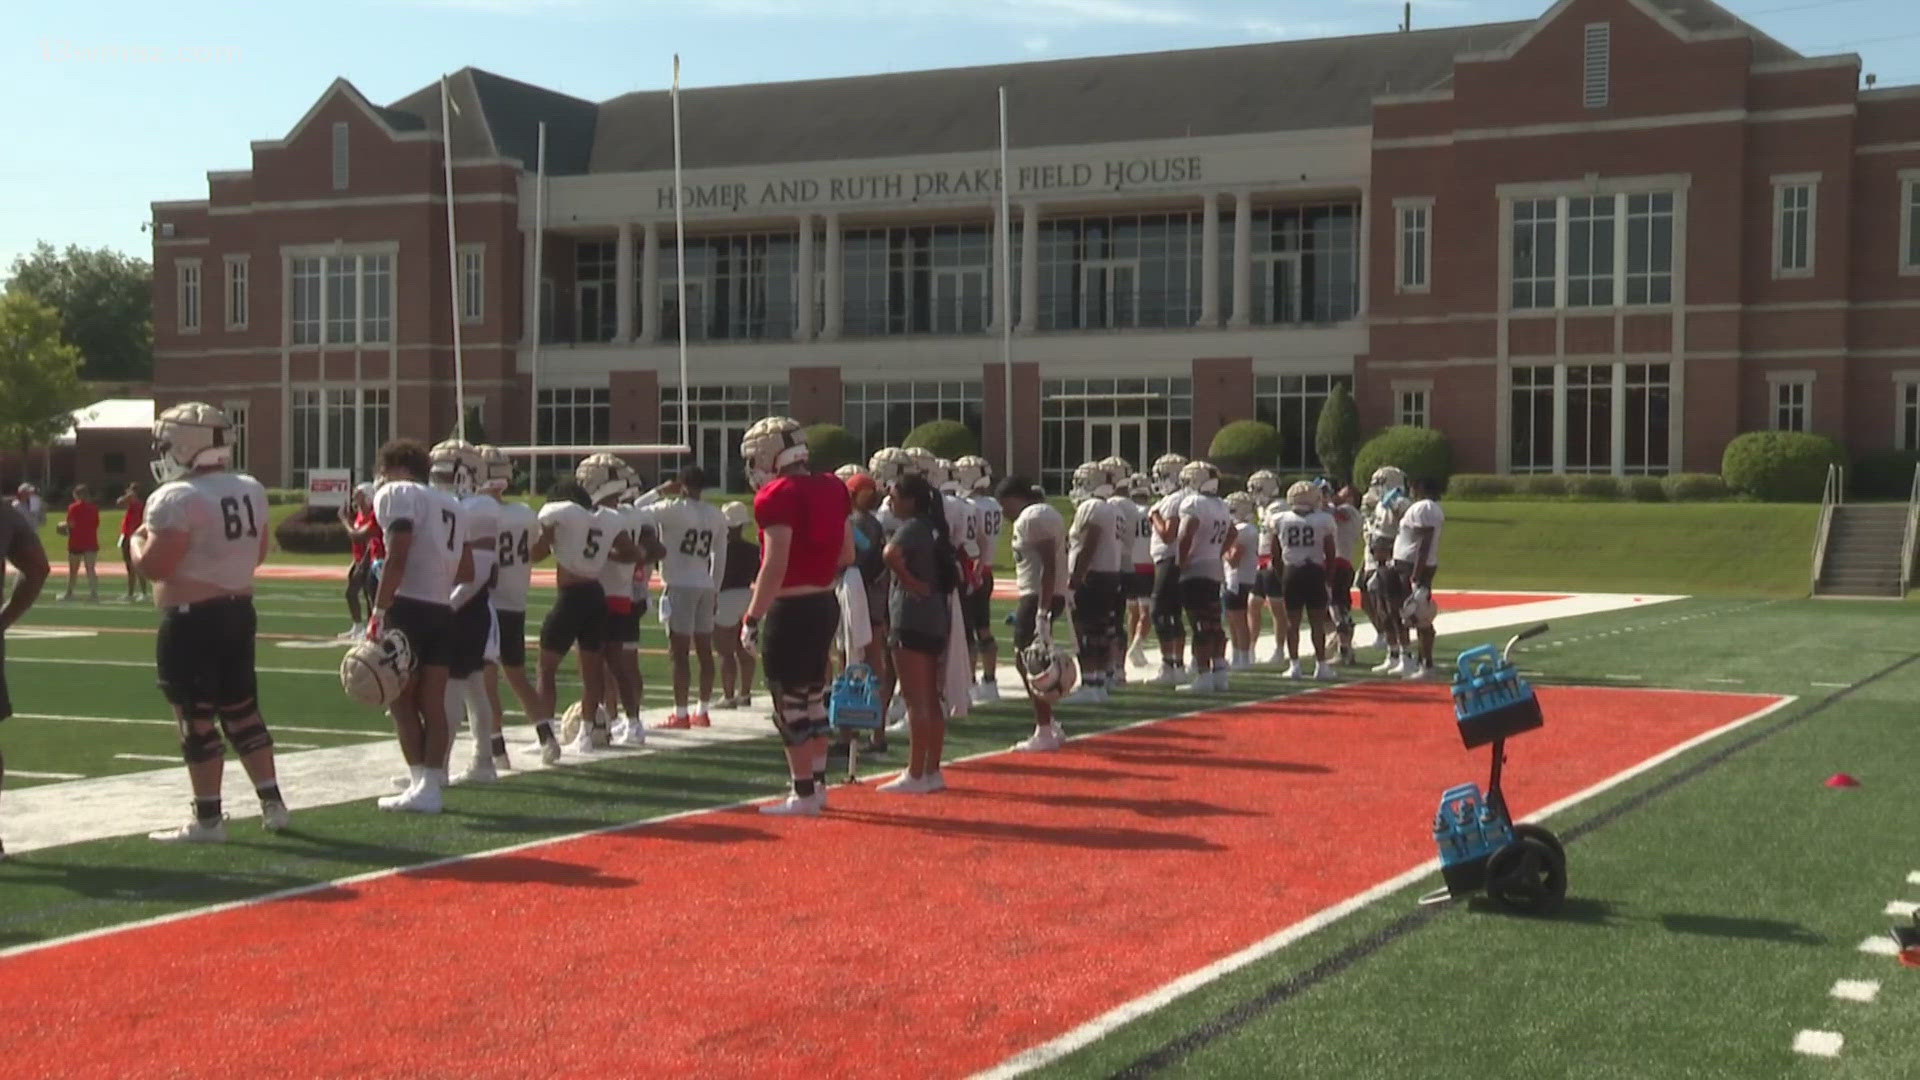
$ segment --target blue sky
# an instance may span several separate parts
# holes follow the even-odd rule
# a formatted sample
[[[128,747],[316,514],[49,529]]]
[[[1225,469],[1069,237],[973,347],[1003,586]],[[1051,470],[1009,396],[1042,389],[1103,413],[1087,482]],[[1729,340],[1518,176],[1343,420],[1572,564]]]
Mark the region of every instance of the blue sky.
[[[376,102],[388,102],[468,64],[594,100],[666,83],[675,50],[684,56],[686,85],[713,85],[1388,31],[1400,21],[1400,0],[371,0],[216,2],[202,0],[11,3],[0,59],[0,101],[6,102],[7,153],[0,158],[0,273],[39,239],[149,253],[140,225],[151,200],[204,197],[206,170],[248,167],[250,140],[282,136],[335,76],[345,76]],[[1915,0],[1720,0],[1804,54],[1856,51],[1884,85],[1920,82],[1920,3]],[[1415,27],[1532,18],[1553,0],[1415,0]]]

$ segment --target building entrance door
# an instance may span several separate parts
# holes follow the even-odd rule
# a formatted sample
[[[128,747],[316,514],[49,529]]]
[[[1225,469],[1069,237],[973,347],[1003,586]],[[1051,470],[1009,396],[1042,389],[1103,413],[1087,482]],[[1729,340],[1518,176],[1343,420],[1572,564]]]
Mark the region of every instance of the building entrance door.
[[[1143,418],[1129,418],[1109,419],[1090,419],[1086,424],[1086,461],[1098,461],[1109,456],[1118,455],[1131,463],[1136,471],[1144,471],[1152,465],[1147,458],[1147,421]]]

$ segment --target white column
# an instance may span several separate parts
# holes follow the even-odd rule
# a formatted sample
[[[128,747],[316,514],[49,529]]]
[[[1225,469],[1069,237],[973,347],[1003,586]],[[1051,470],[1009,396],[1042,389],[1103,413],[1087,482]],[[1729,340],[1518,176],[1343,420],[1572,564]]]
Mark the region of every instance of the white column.
[[[1217,328],[1220,322],[1219,299],[1219,216],[1218,195],[1210,193],[1203,198],[1203,220],[1201,265],[1201,299],[1199,325],[1208,328]]]
[[[1626,364],[1623,360],[1612,363],[1611,376],[1610,417],[1611,421],[1610,441],[1611,449],[1610,472],[1616,476],[1624,475],[1626,456],[1625,444],[1627,424]]]
[[[996,204],[993,220],[990,250],[989,292],[992,315],[988,328],[989,332],[998,335],[1003,333],[1008,312],[1002,310],[1001,293],[1001,278],[1007,267],[1002,241],[1001,216]],[[1012,300],[1010,288],[1007,294],[1010,307]],[[1011,232],[1010,226],[1007,231],[1010,238]]]
[[[1243,328],[1250,325],[1252,312],[1252,260],[1251,255],[1252,211],[1250,191],[1239,191],[1234,194],[1235,200],[1232,308],[1230,327]]]
[[[644,225],[641,261],[641,286],[638,299],[640,307],[640,341],[649,345],[659,340],[660,300],[659,267],[660,263],[660,232],[658,223],[649,222]]]
[[[1564,473],[1567,465],[1568,379],[1567,365],[1563,362],[1554,364],[1553,405],[1552,409],[1553,425],[1552,471],[1556,473]]]
[[[523,229],[523,245],[521,251],[521,266],[524,273],[520,297],[524,310],[523,320],[522,345],[531,346],[537,338],[540,324],[540,290],[535,279],[535,268],[533,254],[535,246],[535,229]]]
[[[634,334],[633,264],[634,260],[633,227],[630,222],[622,222],[619,227],[616,254],[616,330],[615,341],[619,343],[632,342]]]
[[[1017,333],[1032,333],[1037,329],[1040,277],[1038,269],[1040,220],[1040,208],[1038,202],[1022,203],[1023,220],[1021,244],[1021,295]]]
[[[813,218],[810,214],[802,214],[798,220],[799,234],[797,252],[798,267],[797,280],[797,296],[798,314],[795,338],[800,341],[811,340],[815,333],[815,306],[813,300],[815,289],[815,267]]]
[[[825,311],[820,336],[825,339],[836,339],[841,335],[842,323],[843,292],[840,218],[837,212],[824,214],[825,240]]]

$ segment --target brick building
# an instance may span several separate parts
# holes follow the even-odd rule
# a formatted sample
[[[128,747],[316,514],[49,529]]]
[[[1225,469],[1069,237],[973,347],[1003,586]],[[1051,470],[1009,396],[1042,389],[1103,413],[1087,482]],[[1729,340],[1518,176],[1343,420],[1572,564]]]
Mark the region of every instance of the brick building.
[[[873,450],[934,416],[969,422],[998,464],[1011,423],[1015,464],[1057,486],[1086,457],[1203,451],[1221,423],[1254,415],[1282,429],[1288,467],[1312,467],[1312,420],[1332,384],[1353,385],[1366,426],[1419,423],[1447,431],[1464,470],[1621,473],[1712,470],[1735,432],[1775,426],[1834,434],[1858,454],[1920,445],[1920,87],[1862,89],[1858,56],[1803,57],[1707,0],[1564,0],[1536,20],[1399,34],[685,91],[686,312],[679,310],[669,96],[659,91],[588,103],[469,68],[447,83],[459,116],[443,142],[438,83],[382,108],[337,80],[283,139],[255,143],[250,171],[210,173],[207,199],[155,203],[156,398],[223,403],[243,419],[245,462],[270,483],[296,483],[308,467],[365,467],[388,433],[444,436],[456,418],[442,145],[452,144],[466,407],[500,443],[690,442],[705,463],[728,471],[745,424],[769,411],[846,424]],[[998,86],[1011,100],[1011,311],[998,304]],[[690,433],[681,429],[676,343],[683,313],[691,346]],[[541,124],[548,140],[543,221],[533,173]],[[1011,318],[1014,360],[1009,401],[1000,332]]]

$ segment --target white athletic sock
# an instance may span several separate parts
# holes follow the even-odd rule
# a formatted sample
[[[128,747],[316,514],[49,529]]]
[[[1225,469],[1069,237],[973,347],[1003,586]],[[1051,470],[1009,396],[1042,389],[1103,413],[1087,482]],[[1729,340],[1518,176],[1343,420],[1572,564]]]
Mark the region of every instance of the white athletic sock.
[[[686,719],[689,715],[688,707],[684,705],[676,705],[674,709],[674,715],[676,719]]]
[[[492,715],[491,704],[486,693],[483,674],[475,673],[460,681],[464,704],[470,723],[474,749],[473,758],[475,762],[492,761],[491,736],[502,727]]]
[[[710,712],[710,701],[707,699],[702,699],[697,704],[694,710],[695,715],[705,716]]]
[[[448,774],[446,769],[438,768],[429,768],[424,771],[423,786],[435,789],[444,789],[447,785]]]
[[[426,770],[424,765],[409,765],[409,773],[413,786],[417,786],[422,782]]]

